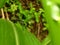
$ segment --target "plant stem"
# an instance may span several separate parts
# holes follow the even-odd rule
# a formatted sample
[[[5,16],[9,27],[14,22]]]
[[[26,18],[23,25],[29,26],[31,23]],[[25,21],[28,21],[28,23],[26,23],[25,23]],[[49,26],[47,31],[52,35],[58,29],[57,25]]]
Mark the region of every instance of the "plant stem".
[[[2,16],[3,19],[5,19],[3,8],[1,8]]]
[[[9,19],[9,17],[7,12],[6,11],[6,17],[8,21]]]

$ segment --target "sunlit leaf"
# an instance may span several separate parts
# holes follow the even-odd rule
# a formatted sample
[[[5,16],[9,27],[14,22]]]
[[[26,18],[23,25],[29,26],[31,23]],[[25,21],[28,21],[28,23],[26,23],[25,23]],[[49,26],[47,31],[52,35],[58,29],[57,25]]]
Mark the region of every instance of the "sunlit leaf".
[[[41,45],[41,44],[36,38],[34,35],[27,31],[25,27],[18,24],[14,25],[11,21],[7,20],[0,19],[0,45]]]
[[[60,45],[60,23],[58,23],[58,20],[57,21],[55,19],[52,18],[53,15],[56,17],[55,14],[58,16],[58,15],[60,15],[60,13],[58,14],[58,12],[60,12],[59,10],[57,13],[56,10],[58,9],[56,7],[55,8],[53,8],[53,6],[58,5],[52,2],[50,0],[42,0],[42,3],[45,11],[45,17],[48,25],[49,33],[51,37],[51,40],[52,42],[51,43],[52,43],[52,45]],[[55,0],[55,1],[58,1],[58,0]],[[58,6],[57,6],[59,8]],[[54,10],[53,9],[54,9]],[[53,13],[54,12],[54,13]],[[57,19],[57,18],[56,19]]]

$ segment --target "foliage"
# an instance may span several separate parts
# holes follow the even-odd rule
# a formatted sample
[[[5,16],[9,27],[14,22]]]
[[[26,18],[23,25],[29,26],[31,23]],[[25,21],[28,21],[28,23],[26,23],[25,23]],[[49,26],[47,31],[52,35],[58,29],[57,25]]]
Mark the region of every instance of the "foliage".
[[[8,1],[6,0],[0,0],[0,8],[4,6],[3,5]]]
[[[53,2],[59,5],[60,3],[60,1],[58,0],[50,0]]]
[[[30,5],[30,9],[29,10],[26,10],[22,7],[22,4],[18,0],[8,0],[8,1],[7,0],[3,8],[5,13],[4,14],[7,13],[9,15],[7,16],[8,17],[7,20],[5,18],[4,19],[0,19],[0,24],[1,26],[0,26],[0,31],[1,32],[0,35],[1,35],[1,45],[48,45],[50,43],[50,38],[48,37],[43,40],[42,43],[37,40],[36,37],[33,34],[30,33],[27,28],[29,26],[32,28],[32,26],[35,21],[37,24],[40,23],[40,17],[43,11],[44,12],[44,10],[42,8],[39,8],[39,11],[36,11],[36,9],[33,7],[32,3],[29,4]],[[47,24],[45,24],[45,28],[43,30],[45,30],[47,27],[46,26],[47,26]],[[40,0],[37,1],[40,2]],[[4,3],[4,1],[1,4]],[[8,30],[8,28],[10,29]],[[2,5],[1,8],[3,5]],[[3,15],[6,16],[6,15]],[[27,25],[29,25],[27,26]],[[5,32],[3,33],[3,32]],[[45,17],[45,16],[44,16]],[[3,24],[2,24],[3,23]],[[2,34],[2,35],[1,34]],[[8,43],[7,43],[8,42]],[[3,44],[4,43],[4,44]]]
[[[11,20],[8,19],[6,20],[4,17],[3,19],[0,19],[0,35],[1,37],[0,37],[0,45],[41,45],[41,43],[36,39],[36,37],[32,34],[30,32],[28,32],[27,28],[19,23],[19,22],[18,23],[13,23],[13,22],[11,22]],[[7,7],[6,6],[4,6],[5,7],[4,10],[5,12],[12,12],[12,14],[14,14],[18,7],[20,13],[19,13],[19,19],[22,20],[20,19],[20,14],[23,14],[26,17],[26,19],[24,19],[25,24],[28,21],[32,18],[31,15],[32,13],[31,14],[29,12],[28,10],[25,10],[24,9],[22,10],[21,6],[18,6],[16,4],[12,4],[12,5],[9,3],[9,1],[6,2],[8,4],[9,3],[9,5],[11,5],[7,10]],[[20,5],[19,1],[18,3],[16,2],[17,4]],[[22,11],[24,11],[23,13]],[[29,18],[28,18],[29,15]],[[3,2],[4,3],[4,2]],[[34,10],[35,11],[35,10]],[[3,15],[3,14],[2,15]],[[29,14],[30,14],[30,15]],[[5,16],[5,15],[4,15]],[[15,16],[15,15],[14,15]],[[9,17],[8,17],[9,18]]]
[[[3,19],[2,19],[0,19],[0,37],[1,35],[0,40],[0,45],[41,45],[40,42],[36,39],[34,35],[33,35],[29,32],[28,32],[24,26],[21,26],[18,22],[15,26],[11,21]],[[3,23],[3,24],[2,25],[2,23]],[[8,30],[8,28],[9,28],[9,29]]]
[[[48,29],[49,29],[49,36],[51,37],[51,45],[60,45],[60,36],[59,35],[60,34],[60,23],[58,23],[59,21],[60,16],[57,16],[60,15],[59,13],[60,11],[59,11],[59,6],[55,3],[51,1],[47,1],[47,0],[42,0],[42,3],[45,11],[45,17],[48,25]],[[58,1],[58,0],[55,0],[55,1]],[[54,0],[53,0],[54,1]],[[60,5],[60,4],[59,4]],[[48,17],[48,18],[47,18]]]

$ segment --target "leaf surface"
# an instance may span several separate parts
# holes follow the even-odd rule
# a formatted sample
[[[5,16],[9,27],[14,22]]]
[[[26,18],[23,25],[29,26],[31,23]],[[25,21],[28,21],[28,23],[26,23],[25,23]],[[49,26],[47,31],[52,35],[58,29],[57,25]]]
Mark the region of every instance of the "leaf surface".
[[[41,43],[37,40],[35,36],[26,30],[26,28],[18,24],[16,25],[14,25],[11,21],[7,20],[0,19],[0,45],[41,45]]]

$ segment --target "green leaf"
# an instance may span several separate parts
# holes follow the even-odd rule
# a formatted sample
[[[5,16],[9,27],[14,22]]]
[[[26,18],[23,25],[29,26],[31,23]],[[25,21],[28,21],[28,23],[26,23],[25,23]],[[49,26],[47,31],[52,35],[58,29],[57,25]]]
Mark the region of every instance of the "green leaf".
[[[49,34],[51,38],[51,43],[52,45],[60,45],[60,24],[58,23],[58,20],[54,20],[52,16],[54,15],[56,17],[55,15],[59,16],[57,15],[58,14],[58,12],[60,12],[60,11],[56,12],[57,10],[60,10],[56,8],[55,4],[50,1],[50,0],[42,0],[42,3],[45,10],[45,17],[48,25],[48,24]],[[58,1],[58,0],[55,0]],[[54,13],[53,13],[54,12]],[[57,13],[57,14],[56,13]],[[59,15],[60,15],[60,14]],[[57,18],[56,19],[57,19]]]
[[[23,45],[41,45],[41,44],[36,38],[36,37],[27,30],[26,27],[22,26],[18,23],[16,24],[17,28],[20,28],[23,33],[25,40],[24,40],[26,44]]]
[[[60,0],[50,0],[56,4],[59,4],[60,6]]]
[[[35,15],[35,19],[38,24],[39,21],[39,15],[36,11],[34,14]]]
[[[12,26],[11,22],[10,22],[6,20],[0,19],[0,45],[16,45],[17,43],[17,36],[15,27]]]
[[[26,30],[26,28],[18,24],[14,25],[11,21],[7,20],[0,19],[0,45],[41,45],[41,44],[36,38],[36,37]]]
[[[48,45],[51,41],[50,37],[48,36],[42,41],[42,45]]]
[[[1,9],[8,0],[0,0],[0,7]]]

